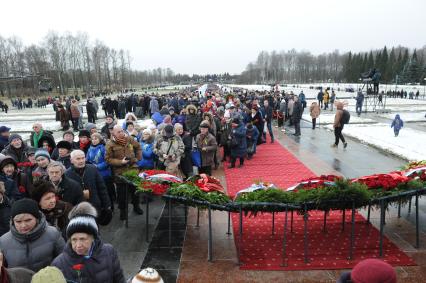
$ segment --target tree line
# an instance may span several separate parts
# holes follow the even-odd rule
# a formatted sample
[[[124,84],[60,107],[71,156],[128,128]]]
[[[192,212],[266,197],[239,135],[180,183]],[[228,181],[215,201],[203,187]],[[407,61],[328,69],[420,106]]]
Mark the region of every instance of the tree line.
[[[23,41],[16,37],[5,38],[0,35],[0,89],[1,95],[20,95],[33,93],[35,89],[40,90],[48,88],[56,90],[61,94],[95,91],[114,91],[142,85],[156,85],[164,83],[176,83],[186,79],[184,75],[176,74],[169,68],[159,68],[151,70],[140,71],[132,69],[132,58],[128,50],[111,48],[96,39],[93,44],[86,33],[78,33],[74,35],[70,33],[59,34],[51,30],[43,39],[41,43],[24,46]]]
[[[274,51],[270,52],[264,51],[260,52],[256,61],[249,63],[237,80],[241,83],[266,83],[270,84],[281,83],[305,83],[324,82],[329,81],[354,83],[359,81],[360,74],[374,68],[378,69],[381,74],[381,81],[385,83],[425,83],[424,79],[426,76],[426,46],[420,49],[412,49],[400,46],[389,49],[385,46],[383,49],[373,50],[358,53],[350,52],[342,54],[337,50],[326,54],[314,55],[307,51],[298,51],[294,49],[280,52]]]

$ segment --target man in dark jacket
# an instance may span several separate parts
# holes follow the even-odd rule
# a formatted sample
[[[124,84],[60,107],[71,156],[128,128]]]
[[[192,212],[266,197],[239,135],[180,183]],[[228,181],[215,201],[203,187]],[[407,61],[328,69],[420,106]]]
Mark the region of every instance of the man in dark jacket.
[[[94,207],[100,211],[110,209],[111,205],[106,186],[101,175],[95,166],[91,164],[86,164],[86,161],[84,152],[80,150],[74,150],[71,154],[71,160],[72,166],[66,170],[65,175],[70,178],[79,183],[83,190],[84,199],[88,200]]]
[[[302,117],[303,111],[303,106],[299,100],[298,96],[294,96],[293,114],[292,117],[295,128],[295,132],[294,134],[295,136],[299,136],[301,135],[300,126],[300,121]]]
[[[88,122],[91,123],[95,123],[96,111],[95,106],[91,100],[92,99],[88,99],[86,103],[86,107],[88,118]]]
[[[83,201],[83,191],[80,183],[73,180],[64,175],[66,169],[63,164],[57,161],[52,161],[47,168],[47,174],[48,172],[50,182],[53,184],[56,190],[56,194],[60,200],[70,203],[74,206]]]
[[[0,152],[9,144],[10,128],[9,128],[5,126],[1,126],[0,129]]]
[[[201,116],[197,113],[197,107],[191,104],[187,106],[186,111],[187,113],[186,120],[185,124],[188,131],[192,137],[196,137],[200,132],[199,127],[202,120]]]

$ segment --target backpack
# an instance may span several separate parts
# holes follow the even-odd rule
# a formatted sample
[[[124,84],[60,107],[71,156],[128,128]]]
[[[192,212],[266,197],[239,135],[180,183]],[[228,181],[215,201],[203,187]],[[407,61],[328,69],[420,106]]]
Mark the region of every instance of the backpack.
[[[350,120],[350,115],[349,111],[348,111],[345,109],[342,110],[343,112],[341,120],[342,124],[348,124]]]

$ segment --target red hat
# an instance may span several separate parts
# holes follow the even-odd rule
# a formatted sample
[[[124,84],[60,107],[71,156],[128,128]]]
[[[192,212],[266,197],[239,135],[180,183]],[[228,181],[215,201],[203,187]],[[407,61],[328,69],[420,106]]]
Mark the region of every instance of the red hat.
[[[396,283],[397,281],[395,272],[392,266],[385,262],[377,259],[367,259],[358,263],[353,269],[351,273],[351,278],[352,282],[357,283]]]

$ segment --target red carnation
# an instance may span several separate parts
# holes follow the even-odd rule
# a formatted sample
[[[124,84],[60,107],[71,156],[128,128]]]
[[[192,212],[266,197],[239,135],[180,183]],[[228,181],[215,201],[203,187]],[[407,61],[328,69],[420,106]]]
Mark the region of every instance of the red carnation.
[[[72,266],[72,269],[76,271],[81,271],[83,269],[84,265],[82,264],[76,264]]]
[[[19,192],[21,193],[25,193],[26,192],[26,188],[24,186],[20,185],[18,188]]]

